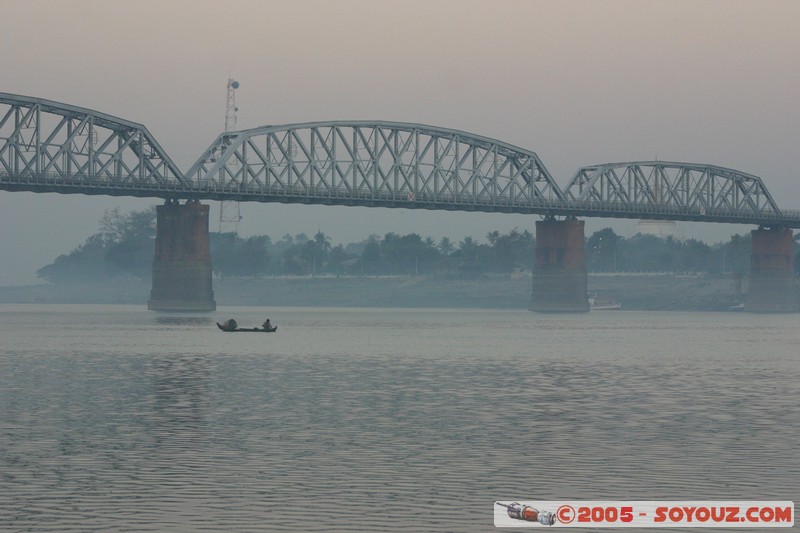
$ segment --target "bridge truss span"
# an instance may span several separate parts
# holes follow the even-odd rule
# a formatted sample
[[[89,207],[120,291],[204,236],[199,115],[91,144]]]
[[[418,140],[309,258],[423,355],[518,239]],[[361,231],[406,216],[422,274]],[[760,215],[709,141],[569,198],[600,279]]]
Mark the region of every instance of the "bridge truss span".
[[[515,211],[563,201],[564,195],[535,152],[460,131],[415,124],[389,122],[337,121],[273,126],[221,134],[203,154],[187,173],[195,188],[210,198],[330,204],[484,211]]]
[[[145,127],[139,124],[91,110],[38,98],[0,93],[0,188],[7,190],[137,196],[154,196],[153,190],[182,190],[188,184],[181,172]]]
[[[696,220],[766,224],[797,224],[798,213],[781,211],[759,177],[728,168],[702,164],[656,161],[613,163],[582,167],[575,173],[564,192],[573,208],[584,213],[596,209],[606,212],[607,216],[651,218],[670,220]]]
[[[49,100],[0,92],[0,190],[199,200],[269,202],[535,214],[547,216],[648,219],[735,223],[800,229],[800,212],[779,209],[760,177],[715,165],[653,161],[602,164],[580,168],[565,189],[560,188],[535,152],[467,132],[412,123],[380,121],[334,121],[268,126],[220,134],[186,173],[182,173],[143,125],[95,111]]]

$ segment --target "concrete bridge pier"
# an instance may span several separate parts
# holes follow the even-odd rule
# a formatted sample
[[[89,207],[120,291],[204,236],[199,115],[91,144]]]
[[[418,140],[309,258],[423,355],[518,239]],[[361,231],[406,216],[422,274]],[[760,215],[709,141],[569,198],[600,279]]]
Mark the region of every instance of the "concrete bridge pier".
[[[751,231],[751,264],[749,278],[749,289],[745,307],[746,311],[761,313],[778,312],[798,312],[799,306],[793,268],[792,251],[792,230],[784,227],[768,228],[761,228]]]
[[[587,312],[589,308],[587,293],[588,283],[584,239],[584,221],[571,219],[559,221],[552,218],[536,222],[536,240],[535,263],[533,271],[532,292],[529,310],[540,312]]]
[[[188,201],[184,204],[171,200],[157,207],[157,232],[153,265],[151,297],[148,303],[148,309],[162,311],[201,312],[216,310],[212,287],[212,267],[210,253],[209,224],[209,206],[201,204],[197,201]]]

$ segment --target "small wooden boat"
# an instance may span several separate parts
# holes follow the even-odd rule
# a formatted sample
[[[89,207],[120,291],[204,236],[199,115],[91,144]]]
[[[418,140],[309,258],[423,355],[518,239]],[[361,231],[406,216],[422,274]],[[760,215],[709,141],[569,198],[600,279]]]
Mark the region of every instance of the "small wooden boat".
[[[242,328],[238,327],[238,325],[235,320],[229,319],[222,324],[216,323],[219,329],[226,332],[274,332],[277,330],[277,326],[266,327]]]
[[[250,328],[238,328],[233,329],[227,328],[222,325],[218,323],[217,324],[220,330],[227,332],[274,332],[277,330],[277,326],[273,326],[272,328],[268,329],[258,327]]]

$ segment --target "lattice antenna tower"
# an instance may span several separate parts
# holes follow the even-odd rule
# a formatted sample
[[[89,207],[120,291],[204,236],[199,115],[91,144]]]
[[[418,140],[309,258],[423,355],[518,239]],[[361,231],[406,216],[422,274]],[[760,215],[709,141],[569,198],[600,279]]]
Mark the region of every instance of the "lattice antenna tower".
[[[239,224],[242,219],[239,201],[224,201],[220,201],[219,229],[219,233],[223,233],[223,229],[232,228],[233,233],[238,234]],[[238,108],[236,105],[235,92],[240,86],[239,82],[229,77],[227,84],[227,93],[225,119],[225,132],[234,131],[237,129],[237,116]],[[239,162],[232,158],[234,160],[226,162],[226,165],[237,166]]]

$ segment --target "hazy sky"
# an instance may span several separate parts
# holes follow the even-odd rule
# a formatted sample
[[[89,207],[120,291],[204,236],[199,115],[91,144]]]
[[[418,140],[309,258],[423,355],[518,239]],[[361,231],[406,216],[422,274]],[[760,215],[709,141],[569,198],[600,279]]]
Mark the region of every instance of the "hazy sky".
[[[376,119],[421,123],[473,132],[536,151],[562,187],[580,166],[605,162],[658,159],[716,164],[761,176],[782,208],[800,209],[796,160],[800,141],[800,1],[502,1],[496,0],[456,1],[140,0],[0,0],[4,26],[0,35],[0,91],[50,99],[92,109],[144,124],[185,171],[224,127],[226,86],[229,75],[241,83],[237,96],[239,128],[317,120]],[[160,200],[0,192],[0,285],[36,282],[35,271],[98,231],[98,221],[106,209],[141,210]],[[241,235],[326,232],[334,242],[348,242],[391,231],[461,239],[468,234],[483,241],[490,230],[533,229],[534,216],[244,203]],[[678,223],[683,235],[717,241],[752,227]],[[610,225],[626,236],[635,232],[635,223],[587,218],[587,234]],[[219,205],[212,202],[211,229],[216,231]]]

